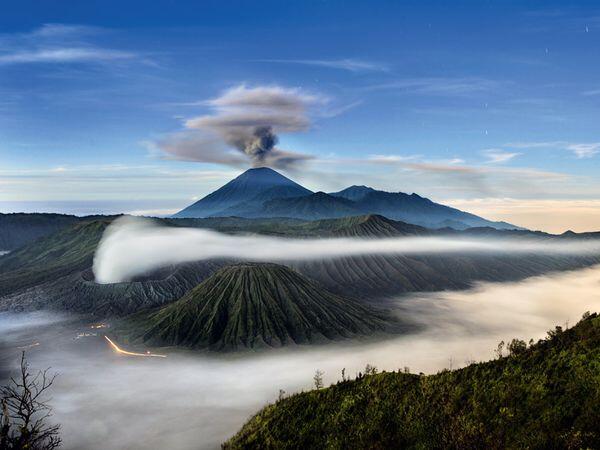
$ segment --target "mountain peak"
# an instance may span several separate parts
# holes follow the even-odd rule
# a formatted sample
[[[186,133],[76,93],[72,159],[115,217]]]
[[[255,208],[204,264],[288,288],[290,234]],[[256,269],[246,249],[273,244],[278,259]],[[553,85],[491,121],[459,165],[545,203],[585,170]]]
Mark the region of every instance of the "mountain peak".
[[[274,198],[284,198],[308,195],[312,192],[274,170],[267,167],[258,167],[247,170],[220,188],[176,214],[174,217],[194,217],[198,218],[214,216],[226,216],[239,215],[239,211],[244,209],[260,200],[261,203]]]
[[[340,297],[327,291],[320,285],[288,267],[269,263],[250,263],[246,262],[224,267],[187,293],[184,297],[154,313],[149,313],[141,325],[143,340],[159,345],[181,345],[193,348],[208,348],[214,350],[232,350],[236,348],[274,346],[305,343],[371,333],[385,329],[395,322],[383,314],[352,300]]]
[[[266,167],[258,167],[256,168],[250,168],[231,181],[234,182],[237,180],[239,182],[246,182],[250,181],[254,183],[280,185],[296,185],[296,183],[273,169]]]
[[[377,192],[376,190],[370,187],[363,185],[353,185],[349,187],[337,192],[329,193],[335,197],[344,198],[348,200],[357,201],[363,199],[367,195],[372,192]]]

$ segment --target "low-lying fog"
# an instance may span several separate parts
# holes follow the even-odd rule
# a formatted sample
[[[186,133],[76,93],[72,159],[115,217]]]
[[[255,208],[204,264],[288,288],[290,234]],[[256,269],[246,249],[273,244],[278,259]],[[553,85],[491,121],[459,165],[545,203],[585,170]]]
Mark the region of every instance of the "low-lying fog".
[[[600,240],[565,241],[546,239],[506,239],[427,236],[413,236],[375,239],[345,238],[296,239],[259,235],[231,235],[205,229],[161,226],[151,219],[123,217],[114,221],[105,232],[95,254],[93,268],[96,281],[100,283],[115,283],[129,280],[137,276],[169,265],[216,258],[229,258],[269,262],[297,260],[329,259],[355,255],[376,254],[429,254],[472,253],[521,254],[525,253],[579,255],[600,253]]]
[[[215,448],[242,425],[248,417],[265,404],[275,400],[280,388],[289,393],[311,388],[313,374],[316,369],[324,370],[326,384],[340,380],[342,367],[352,376],[368,363],[386,370],[395,370],[408,366],[412,372],[432,373],[444,368],[461,366],[470,360],[485,360],[493,357],[493,351],[500,340],[539,338],[556,325],[575,324],[586,310],[600,311],[600,265],[590,269],[534,278],[519,283],[481,284],[472,290],[408,296],[397,299],[398,313],[426,326],[423,331],[378,342],[347,343],[227,356],[173,352],[167,352],[168,358],[139,358],[116,355],[103,338],[103,331],[42,315],[0,316],[0,362],[4,367],[17,365],[20,348],[40,343],[27,349],[27,354],[33,368],[52,367],[59,375],[51,396],[56,418],[61,423],[65,449],[192,449]]]

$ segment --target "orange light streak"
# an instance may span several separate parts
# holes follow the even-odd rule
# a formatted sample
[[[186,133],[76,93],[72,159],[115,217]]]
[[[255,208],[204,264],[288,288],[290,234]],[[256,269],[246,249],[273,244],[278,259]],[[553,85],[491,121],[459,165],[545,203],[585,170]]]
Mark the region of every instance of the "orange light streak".
[[[142,353],[132,352],[121,349],[118,345],[105,335],[104,337],[116,353],[125,355],[129,356],[142,357],[155,357],[166,358],[166,355],[156,354],[150,352]]]

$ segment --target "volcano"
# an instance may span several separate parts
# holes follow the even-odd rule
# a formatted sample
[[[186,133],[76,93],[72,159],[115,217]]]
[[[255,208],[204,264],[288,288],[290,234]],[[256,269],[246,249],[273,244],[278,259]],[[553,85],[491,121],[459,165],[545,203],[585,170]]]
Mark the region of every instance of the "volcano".
[[[222,216],[246,216],[243,211],[257,208],[264,202],[269,200],[302,196],[312,194],[312,192],[270,168],[263,167],[250,169],[246,171],[220,188],[174,215],[175,218],[200,218]]]
[[[242,263],[228,266],[218,271],[189,292],[178,301],[155,312],[145,313],[133,319],[134,329],[141,330],[137,334],[144,342],[156,345],[173,345],[194,348],[207,348],[213,350],[233,350],[241,348],[266,347],[276,347],[292,344],[303,344],[370,334],[380,331],[397,322],[385,312],[333,294],[296,271],[285,266],[267,263]]]

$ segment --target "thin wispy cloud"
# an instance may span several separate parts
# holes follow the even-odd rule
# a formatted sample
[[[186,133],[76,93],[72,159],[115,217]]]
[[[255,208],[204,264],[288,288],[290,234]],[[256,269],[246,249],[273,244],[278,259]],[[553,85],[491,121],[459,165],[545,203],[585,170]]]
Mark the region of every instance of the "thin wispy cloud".
[[[98,46],[90,42],[90,37],[101,34],[102,30],[98,28],[78,25],[46,24],[28,33],[0,34],[0,65],[30,64],[37,63],[74,63],[78,62],[97,63],[120,60],[131,60],[136,59],[140,56],[132,52]]]
[[[582,92],[582,95],[587,96],[596,96],[600,95],[600,89],[591,89],[593,90],[589,90]]]
[[[508,147],[522,149],[558,149],[570,151],[579,159],[591,158],[600,152],[600,142],[582,143],[563,141],[549,141],[547,142],[512,142],[507,144]]]
[[[409,94],[452,96],[457,96],[468,95],[478,93],[498,91],[503,86],[502,82],[483,78],[473,77],[450,78],[432,77],[426,77],[422,78],[411,78],[399,79],[383,83],[371,85],[361,89],[367,91],[392,90]]]
[[[419,157],[416,155],[410,155],[406,156],[402,155],[387,155],[373,154],[375,155],[370,155],[367,159],[368,162],[377,164],[380,163],[384,164],[391,163],[399,163],[414,160]]]
[[[571,151],[579,158],[589,158],[595,155],[600,152],[600,143],[581,143],[579,144],[569,144],[566,148]]]
[[[386,65],[381,63],[356,59],[348,58],[346,59],[266,59],[258,60],[258,62],[289,64],[296,64],[320,67],[343,70],[356,73],[359,72],[387,72],[391,69]]]
[[[482,151],[483,155],[488,159],[487,163],[498,164],[507,162],[511,160],[520,155],[520,153],[514,152],[507,152],[503,150],[499,149],[487,149]]]
[[[318,116],[324,118],[333,118],[341,115],[363,104],[363,100],[358,100],[340,106],[327,108],[323,109],[323,111],[317,113]]]
[[[511,195],[517,197],[524,194],[544,196],[568,193],[575,196],[581,195],[580,185],[581,180],[569,174],[527,167],[509,167],[498,164],[469,164],[461,158],[439,159],[428,159],[422,155],[412,154],[372,154],[362,157],[346,158],[333,155],[331,158],[320,158],[309,163],[310,170],[303,173],[303,180],[309,182],[314,190],[323,189],[323,182],[333,191],[346,187],[348,178],[362,184],[368,184],[379,189],[391,191],[415,192],[442,201],[446,198],[486,196],[490,197]],[[333,171],[322,171],[328,167],[343,168],[343,176],[336,177]],[[600,187],[587,185],[586,193],[597,192]]]
[[[49,49],[17,52],[0,55],[0,64],[38,63],[50,63],[54,62],[58,63],[81,62],[107,61],[121,59],[130,59],[136,56],[131,53],[118,51],[93,48],[58,48],[56,49]]]

